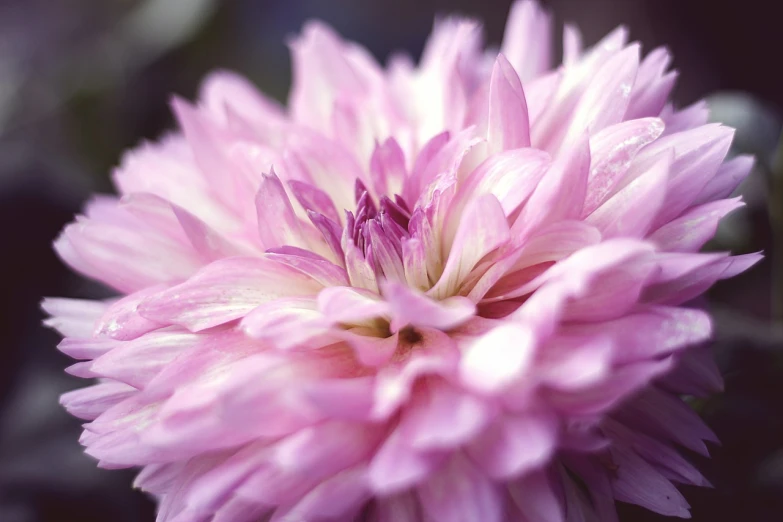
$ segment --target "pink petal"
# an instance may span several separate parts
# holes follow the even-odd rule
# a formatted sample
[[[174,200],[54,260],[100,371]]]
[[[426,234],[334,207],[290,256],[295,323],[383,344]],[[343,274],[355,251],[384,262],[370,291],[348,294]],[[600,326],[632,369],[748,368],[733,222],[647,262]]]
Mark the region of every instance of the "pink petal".
[[[396,495],[382,497],[375,500],[375,507],[372,520],[375,522],[419,522],[422,518],[420,503],[413,493],[404,493]]]
[[[386,194],[397,194],[402,192],[403,183],[407,177],[407,171],[405,163],[405,158],[403,150],[394,138],[389,138],[382,144],[376,144],[373,154],[370,161],[370,171],[372,175],[373,182],[373,186],[377,194],[381,195]]]
[[[161,327],[161,323],[143,317],[138,310],[140,304],[148,297],[166,289],[165,285],[157,285],[128,295],[111,304],[100,318],[95,327],[94,334],[98,336],[107,336],[113,339],[124,340],[129,340]]]
[[[502,152],[491,156],[473,171],[459,188],[459,206],[455,205],[455,209],[451,211],[453,216],[457,216],[459,211],[470,203],[471,199],[484,194],[493,194],[500,202],[504,212],[508,216],[529,198],[539,182],[544,176],[550,164],[550,159],[547,154],[536,149],[527,148]]]
[[[46,325],[56,330],[62,335],[67,337],[88,338],[92,336],[95,324],[107,308],[107,304],[99,301],[61,298],[45,298],[41,304],[41,308],[52,317],[44,321]]]
[[[271,518],[269,522],[286,522],[296,520],[314,520],[324,517],[334,520],[349,520],[356,514],[370,497],[368,489],[365,469],[358,467],[341,472],[325,480],[310,491],[293,506],[279,508]]]
[[[532,471],[520,477],[508,485],[510,497],[515,505],[527,519],[543,522],[562,522],[564,517],[562,501],[553,489],[546,471]]]
[[[650,169],[611,197],[587,217],[586,221],[597,228],[605,238],[618,237],[644,237],[655,217],[661,208],[666,194],[671,159],[665,156],[650,167]]]
[[[636,119],[644,117],[658,116],[663,109],[675,84],[678,75],[677,71],[666,72],[671,60],[671,56],[665,48],[659,47],[648,54],[640,65],[634,91],[625,118],[627,120]]]
[[[719,168],[716,174],[705,186],[695,199],[692,204],[695,205],[729,197],[737,188],[742,181],[747,177],[754,165],[755,161],[754,156],[743,155],[734,158],[723,163]]]
[[[240,326],[245,333],[252,338],[270,341],[276,348],[287,349],[295,347],[329,332],[330,324],[317,309],[317,304],[315,299],[311,297],[303,298],[286,298],[276,299],[261,305],[248,313],[240,322]],[[334,339],[326,339],[314,344],[308,343],[308,348],[317,348],[323,343],[330,344]]]
[[[322,215],[314,212],[308,211],[308,217],[313,225],[320,234],[338,264],[344,266],[345,255],[341,243],[342,230],[338,224]]]
[[[422,485],[418,491],[424,510],[434,522],[472,522],[480,520],[487,522],[501,522],[503,518],[503,501],[499,486],[495,484],[464,457],[454,456]]]
[[[723,391],[723,379],[709,346],[697,346],[680,353],[675,368],[659,383],[662,387],[679,394],[705,397]]]
[[[489,102],[487,124],[487,139],[490,153],[521,148],[530,146],[530,132],[527,105],[521,82],[515,70],[503,54],[498,54],[491,76],[489,91]]]
[[[263,174],[255,200],[258,218],[258,225],[260,238],[263,245],[267,249],[288,245],[306,247],[306,242],[303,237],[300,224],[282,184],[275,173],[271,170],[270,174]]]
[[[527,0],[512,3],[506,24],[501,51],[518,72],[520,79],[524,82],[531,80],[548,70],[551,66],[553,42],[552,37],[552,17],[535,2]]]
[[[538,184],[512,227],[512,237],[516,243],[528,235],[531,230],[559,220],[579,219],[586,195],[588,174],[590,170],[590,152],[585,135],[573,145],[573,147],[558,157]]]
[[[613,461],[618,465],[617,478],[613,483],[614,496],[618,500],[636,504],[661,514],[686,518],[690,518],[689,506],[686,500],[670,481],[665,478],[649,464],[633,452],[621,446],[614,446],[610,449]]]
[[[507,220],[500,203],[493,194],[484,194],[470,202],[460,220],[453,243],[440,279],[428,293],[434,297],[442,298],[456,294],[461,284],[477,264],[483,257],[507,242],[510,238]]]
[[[637,427],[647,434],[666,440],[670,440],[705,456],[709,456],[709,451],[703,441],[719,442],[717,437],[692,408],[679,397],[659,390],[654,387],[649,387],[635,396],[634,400],[622,406],[618,415],[618,419]]]
[[[696,252],[708,241],[713,238],[717,230],[718,222],[726,215],[744,205],[739,197],[732,199],[709,202],[689,210],[679,217],[669,222],[650,234],[649,239],[654,242],[663,250],[673,252]]]
[[[383,368],[378,372],[375,382],[372,417],[377,420],[385,420],[397,410],[411,396],[413,385],[421,378],[428,375],[438,375],[451,376],[456,372],[459,355],[454,340],[444,333],[438,330],[422,328],[416,331],[422,338],[413,346],[402,346],[403,351],[415,348],[406,359]]]
[[[363,289],[377,293],[378,289],[376,276],[372,266],[367,261],[361,251],[354,245],[352,241],[348,242],[344,240],[342,245],[342,249],[345,253],[345,263],[351,286],[356,288]]]
[[[667,126],[663,136],[666,136],[705,125],[709,118],[709,109],[705,100],[701,100],[679,111],[674,111],[670,105],[663,109],[661,116]]]
[[[311,278],[284,265],[267,258],[244,258],[238,257],[219,260],[205,267],[186,282],[148,297],[139,306],[139,312],[145,317],[181,325],[192,331],[199,331],[240,318],[257,306],[274,298],[314,295],[323,287]]]
[[[349,283],[347,274],[345,270],[322,257],[307,250],[288,247],[284,247],[280,249],[273,249],[266,254],[266,258],[287,266],[316,281],[325,287],[332,286],[341,286]]]
[[[371,245],[375,261],[379,265],[381,273],[385,278],[391,281],[402,282],[406,281],[402,260],[389,234],[385,233],[376,219],[368,222],[368,226]]]
[[[268,126],[270,120],[281,121],[284,117],[284,111],[278,103],[268,98],[258,91],[255,86],[243,77],[231,71],[222,70],[210,74],[204,81],[201,87],[199,97],[202,102],[211,113],[227,118],[226,110],[230,107],[234,112],[241,113],[244,118],[260,126]]]
[[[660,306],[638,311],[614,320],[601,323],[600,329],[597,324],[576,325],[568,331],[585,335],[611,336],[618,348],[614,356],[614,361],[621,364],[647,359],[657,358],[686,347],[707,340],[712,332],[711,322],[708,314],[700,310]]]
[[[386,302],[382,301],[378,295],[361,289],[344,286],[327,288],[319,292],[317,300],[319,309],[327,319],[335,323],[360,324],[388,313],[388,306]]]
[[[526,372],[530,367],[537,344],[534,334],[531,329],[520,324],[510,323],[498,327],[474,341],[465,351],[460,362],[460,380],[472,389],[489,394],[498,393],[519,379],[523,378]]]
[[[292,193],[299,203],[305,210],[320,214],[336,223],[340,221],[339,215],[331,199],[325,192],[310,184],[301,181],[293,180],[289,180],[288,183]]]
[[[124,342],[119,346],[94,360],[91,369],[99,374],[141,389],[168,364],[177,357],[187,353],[198,343],[198,336],[187,332],[162,330],[145,334],[133,340]]]
[[[551,391],[547,393],[547,402],[553,407],[570,415],[592,415],[605,412],[616,406],[633,393],[645,387],[654,379],[663,375],[671,369],[673,360],[669,357],[663,359],[630,364],[614,370],[607,378],[593,386],[573,392],[564,393],[559,391]]]
[[[429,327],[446,331],[458,326],[472,317],[476,312],[475,304],[467,298],[456,296],[439,301],[434,301],[422,293],[403,285],[391,282],[387,282],[381,286],[384,298],[389,306],[389,311],[392,317],[392,330],[395,331],[407,325]]]
[[[104,354],[118,346],[119,342],[111,339],[101,338],[96,339],[94,338],[81,339],[75,338],[64,338],[58,345],[58,350],[72,358],[79,360],[92,360]]]
[[[205,176],[208,184],[215,197],[224,205],[230,208],[236,208],[235,196],[241,193],[242,181],[242,176],[235,165],[230,162],[220,143],[217,130],[202,113],[180,98],[173,98],[172,107],[192,151],[196,163]]]
[[[726,155],[734,133],[732,129],[713,124],[663,137],[644,149],[638,157],[632,173],[626,178],[629,182],[635,175],[655,161],[658,154],[673,149],[674,153],[674,160],[671,166],[667,195],[663,206],[654,223],[656,228],[676,217],[691,204],[716,173]]]
[[[181,207],[176,206],[172,203],[172,209],[182,229],[195,250],[205,262],[213,261],[224,257],[260,253],[258,249],[235,243],[218,233],[201,220]]]
[[[683,303],[701,294],[714,284],[717,280],[729,278],[745,271],[763,259],[763,255],[755,253],[721,258],[694,269],[672,280],[659,282],[646,288],[642,297],[644,302],[675,305]]]
[[[507,480],[541,466],[549,460],[557,444],[558,423],[553,416],[524,415],[519,417],[508,416],[494,423],[470,444],[467,449],[468,454],[489,477],[499,480]]]
[[[574,111],[564,143],[566,147],[571,145],[586,130],[593,134],[609,126],[622,121],[629,103],[639,64],[639,44],[632,44],[616,54],[611,58],[599,69],[591,80],[581,97]]]
[[[517,279],[519,275],[528,273],[531,268],[537,265],[546,266],[545,263],[562,260],[581,249],[599,242],[602,237],[597,230],[581,221],[562,221],[551,224],[526,241],[523,245],[509,252],[503,257],[494,261],[469,292],[468,297],[476,302],[488,295],[504,295],[512,292],[523,284],[528,283],[530,278]]]
[[[430,282],[428,277],[426,251],[423,243],[420,239],[412,237],[402,241],[403,263],[407,283],[411,288],[425,291],[431,287]]]
[[[123,383],[107,382],[63,394],[60,398],[60,402],[70,414],[80,419],[93,420],[110,408],[136,393],[136,389]]]
[[[396,333],[388,337],[376,337],[378,331],[372,328],[358,327],[349,330],[337,332],[336,335],[345,340],[352,349],[356,358],[362,365],[372,367],[380,367],[386,365],[398,350],[401,341]]]
[[[405,408],[400,427],[409,445],[417,450],[447,450],[459,447],[472,439],[491,419],[493,412],[493,406],[468,392],[454,388],[444,382],[432,380],[426,383],[413,397],[411,403]]]
[[[403,432],[398,428],[388,436],[370,462],[369,466],[368,475],[372,490],[379,496],[387,496],[404,490],[418,483],[427,476],[442,462],[444,457],[438,453],[424,452],[410,448],[405,441]]]
[[[538,378],[548,386],[562,390],[574,390],[593,385],[604,378],[611,369],[613,352],[616,346],[610,338],[598,336],[592,338],[588,335],[571,335],[567,336],[558,336],[547,344],[546,349],[542,351],[542,360],[538,362]]]
[[[286,473],[308,475],[317,474],[317,480],[339,471],[362,463],[375,449],[381,438],[380,428],[351,423],[335,422],[326,422],[299,431],[274,444],[269,463]]]
[[[589,215],[612,193],[617,185],[622,181],[638,151],[658,138],[664,130],[663,122],[655,117],[628,121],[609,126],[590,138],[590,148],[592,157],[586,198],[582,216]]]
[[[330,418],[341,420],[368,420],[373,406],[373,396],[375,384],[374,377],[358,377],[357,378],[324,380],[304,384],[304,394],[314,408]]]
[[[292,56],[293,83],[289,97],[289,106],[294,119],[318,129],[327,130],[334,102],[338,95],[343,92],[356,93],[362,91],[362,86],[356,73],[349,63],[343,44],[338,37],[329,27],[317,22],[310,22],[302,29],[302,35],[290,44]]]
[[[70,256],[75,255],[78,259],[74,268],[123,292],[128,293],[161,283],[168,283],[183,279],[193,274],[203,264],[190,248],[157,231],[148,228],[141,224],[113,223],[107,220],[87,219],[67,226],[55,244],[55,248],[66,262],[72,262]],[[125,212],[118,208],[111,211],[118,219],[122,219]]]

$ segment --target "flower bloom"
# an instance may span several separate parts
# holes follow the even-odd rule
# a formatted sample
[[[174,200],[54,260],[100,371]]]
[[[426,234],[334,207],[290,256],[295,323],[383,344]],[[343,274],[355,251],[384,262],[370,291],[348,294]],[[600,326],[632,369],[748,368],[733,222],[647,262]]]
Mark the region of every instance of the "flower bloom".
[[[158,498],[160,522],[348,521],[403,522],[543,522],[616,519],[614,501],[631,502],[663,514],[688,517],[688,506],[674,483],[707,485],[705,480],[678,452],[678,447],[704,453],[712,433],[679,397],[720,389],[720,377],[704,352],[684,349],[710,337],[710,319],[703,311],[684,306],[715,282],[749,268],[759,257],[697,252],[714,233],[719,219],[742,204],[728,197],[753,165],[747,156],[725,161],[733,130],[707,122],[702,102],[678,112],[667,101],[676,77],[662,48],[643,58],[622,27],[586,51],[575,28],[565,28],[563,65],[551,68],[550,17],[532,1],[520,1],[511,10],[501,52],[483,51],[479,24],[467,19],[437,21],[419,64],[396,56],[382,69],[362,47],[344,41],[322,24],[310,23],[292,44],[294,80],[288,108],[280,108],[234,74],[221,72],[208,77],[195,106],[176,98],[172,104],[181,130],[130,152],[113,175],[120,197],[96,197],[56,241],[57,252],[72,268],[117,290],[123,297],[109,301],[47,299],[48,322],[65,336],[59,349],[79,360],[68,372],[99,383],[64,395],[62,402],[73,415],[88,420],[81,442],[104,468],[141,467],[136,485]]]

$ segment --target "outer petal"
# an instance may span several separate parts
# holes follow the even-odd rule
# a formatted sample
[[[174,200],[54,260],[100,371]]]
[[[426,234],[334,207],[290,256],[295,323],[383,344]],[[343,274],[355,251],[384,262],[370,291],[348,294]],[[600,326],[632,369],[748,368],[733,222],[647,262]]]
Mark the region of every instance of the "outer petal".
[[[644,237],[656,215],[660,210],[665,198],[671,161],[670,157],[663,157],[650,168],[648,172],[640,176],[609,199],[588,216],[586,221],[597,228],[605,238],[618,237]]]
[[[283,297],[315,295],[323,286],[311,278],[282,264],[266,258],[227,258],[210,264],[186,282],[146,298],[138,308],[143,316],[184,326],[192,331],[199,331],[240,318],[257,306],[272,299]]]
[[[424,510],[434,522],[471,522],[479,520],[489,522],[501,522],[503,517],[503,500],[498,486],[492,482],[467,459],[459,455],[454,457],[419,488],[419,494]]]
[[[499,480],[507,480],[541,466],[549,460],[556,447],[558,426],[554,416],[538,416],[531,414],[518,417],[508,415],[492,425],[468,446],[467,453],[489,477]]]
[[[513,67],[501,53],[495,63],[490,80],[489,93],[489,102],[487,122],[487,140],[490,153],[530,146],[530,135],[528,111],[522,85]]]
[[[513,3],[508,16],[501,50],[511,64],[519,73],[520,79],[524,82],[531,80],[548,70],[551,66],[553,41],[552,40],[552,19],[550,14],[542,9],[537,2],[529,0],[521,0]]]

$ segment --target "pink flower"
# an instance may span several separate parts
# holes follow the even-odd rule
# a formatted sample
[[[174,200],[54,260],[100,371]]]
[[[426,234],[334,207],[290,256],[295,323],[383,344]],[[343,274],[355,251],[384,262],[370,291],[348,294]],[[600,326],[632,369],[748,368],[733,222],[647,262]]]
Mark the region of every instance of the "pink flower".
[[[500,54],[483,50],[478,23],[452,18],[437,23],[419,65],[399,56],[382,69],[365,50],[313,22],[293,44],[294,84],[287,110],[262,96],[240,77],[222,71],[207,78],[196,106],[178,99],[172,104],[182,131],[129,153],[113,177],[121,197],[97,197],[56,242],[57,253],[75,270],[115,288],[124,297],[106,302],[48,299],[49,324],[66,336],[59,349],[79,360],[68,372],[99,383],[62,397],[69,412],[88,421],[81,441],[104,468],[142,467],[137,486],[159,498],[159,521],[286,521],[469,522],[614,520],[614,500],[635,503],[663,514],[688,517],[688,505],[672,483],[707,484],[676,448],[707,452],[703,441],[715,438],[677,394],[703,395],[720,387],[720,376],[702,351],[682,351],[710,337],[710,321],[705,312],[684,306],[714,283],[749,268],[760,256],[698,253],[723,216],[742,204],[729,196],[751,167],[750,157],[725,160],[733,130],[706,123],[704,103],[677,112],[666,102],[675,80],[666,50],[657,49],[642,59],[621,28],[584,51],[577,30],[566,27],[563,65],[551,70],[551,18],[530,0],[513,6]]]

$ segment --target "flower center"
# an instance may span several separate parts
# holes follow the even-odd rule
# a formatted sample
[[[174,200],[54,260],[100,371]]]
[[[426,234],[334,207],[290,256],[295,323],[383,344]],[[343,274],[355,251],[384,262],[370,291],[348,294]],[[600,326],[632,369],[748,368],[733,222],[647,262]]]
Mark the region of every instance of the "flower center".
[[[375,272],[375,276],[405,282],[404,271],[402,242],[409,237],[408,229],[411,213],[403,199],[398,195],[394,195],[394,201],[387,196],[381,196],[378,208],[365,185],[358,178],[355,185],[356,213],[346,212],[346,226],[351,238]]]

